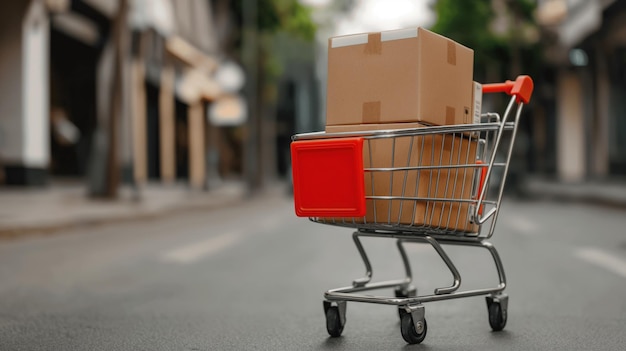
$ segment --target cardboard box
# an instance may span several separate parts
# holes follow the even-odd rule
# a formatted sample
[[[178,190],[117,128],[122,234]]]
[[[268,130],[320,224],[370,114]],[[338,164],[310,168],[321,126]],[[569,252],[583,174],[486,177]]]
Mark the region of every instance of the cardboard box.
[[[471,109],[472,101],[473,51],[449,39],[422,28],[407,29],[337,37],[329,39],[326,126],[407,122],[419,122],[425,124],[442,125],[472,123]]]
[[[365,141],[363,148],[364,168],[385,168],[475,164],[476,158],[477,140],[460,134],[456,136],[446,135],[407,136],[392,138],[369,139]],[[399,171],[365,172],[365,196],[393,196],[431,198],[471,199],[473,195],[473,185],[476,172],[474,168],[446,168]],[[460,201],[394,200],[377,200],[367,199],[366,204],[367,212],[364,222],[371,223],[398,224],[422,226],[429,226],[434,228],[472,232],[478,231],[478,226],[469,222],[469,203]],[[425,127],[418,123],[397,123],[395,124],[365,124],[349,126],[328,126],[327,132],[340,132],[420,128]],[[337,219],[363,223],[363,218]]]
[[[473,101],[472,108],[472,112],[473,122],[471,123],[477,124],[481,122],[482,106],[482,84],[473,81],[473,86],[472,97]]]

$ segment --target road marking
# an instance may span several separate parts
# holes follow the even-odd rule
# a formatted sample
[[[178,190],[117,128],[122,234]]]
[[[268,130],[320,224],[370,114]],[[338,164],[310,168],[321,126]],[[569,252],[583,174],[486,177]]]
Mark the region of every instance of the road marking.
[[[165,253],[162,257],[163,261],[187,264],[216,253],[224,249],[234,245],[240,241],[242,237],[240,233],[226,233],[212,238],[176,249]]]
[[[268,216],[255,224],[254,228],[239,228],[234,232],[227,233],[196,243],[179,248],[168,252],[162,255],[161,259],[166,262],[183,263],[190,263],[211,255],[236,244],[241,241],[243,237],[243,233],[251,231],[262,232],[268,232],[273,231],[280,227],[286,216],[279,213]]]
[[[618,257],[612,255],[601,250],[593,248],[584,248],[576,250],[575,254],[577,257],[591,263],[606,269],[623,277],[626,278],[626,261]]]

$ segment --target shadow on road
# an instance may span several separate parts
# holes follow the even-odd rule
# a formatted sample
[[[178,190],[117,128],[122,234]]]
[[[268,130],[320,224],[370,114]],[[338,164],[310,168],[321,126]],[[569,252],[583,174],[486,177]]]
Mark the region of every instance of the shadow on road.
[[[345,338],[341,337],[328,337],[322,344],[322,346],[326,349],[332,349],[342,345]]]

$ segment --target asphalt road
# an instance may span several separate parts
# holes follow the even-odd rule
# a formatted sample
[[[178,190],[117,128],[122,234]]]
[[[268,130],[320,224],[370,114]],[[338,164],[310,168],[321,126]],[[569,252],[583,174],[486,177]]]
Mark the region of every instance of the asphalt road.
[[[505,332],[491,332],[484,297],[478,297],[425,304],[429,332],[422,345],[407,346],[401,337],[397,312],[390,306],[349,303],[345,330],[341,338],[328,338],[322,306],[322,291],[347,284],[363,274],[363,266],[351,241],[350,230],[311,223],[294,216],[289,198],[274,196],[249,201],[238,207],[177,215],[155,220],[116,224],[0,242],[0,350],[391,350],[395,349],[456,350],[626,350],[626,218],[623,211],[580,205],[506,201],[493,241],[500,252],[508,275],[509,317]],[[463,275],[463,286],[471,288],[496,285],[496,274],[487,251],[453,246],[449,252]],[[409,248],[418,287],[422,293],[451,282],[450,274],[431,248],[417,244]],[[401,263],[392,240],[366,239],[374,268],[374,280],[401,277]]]

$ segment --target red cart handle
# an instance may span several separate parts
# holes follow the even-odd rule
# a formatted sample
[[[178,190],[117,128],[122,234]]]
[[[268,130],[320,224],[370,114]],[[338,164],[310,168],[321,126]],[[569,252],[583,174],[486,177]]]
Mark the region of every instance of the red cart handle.
[[[495,93],[502,92],[512,96],[516,96],[517,103],[523,102],[524,104],[528,104],[531,98],[534,86],[533,82],[530,76],[524,75],[519,75],[515,81],[508,80],[503,83],[483,84],[482,89],[484,93]]]

